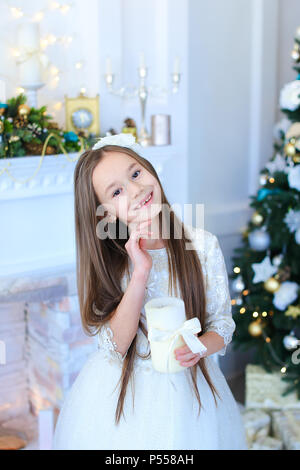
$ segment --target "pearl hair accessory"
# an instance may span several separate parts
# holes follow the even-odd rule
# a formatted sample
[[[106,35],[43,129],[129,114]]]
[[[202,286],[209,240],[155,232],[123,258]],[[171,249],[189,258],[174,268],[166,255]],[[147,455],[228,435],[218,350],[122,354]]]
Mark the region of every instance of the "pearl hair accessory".
[[[135,138],[132,134],[120,133],[120,134],[108,136],[100,138],[92,148],[92,150],[97,150],[107,145],[113,145],[125,147],[130,148],[140,155],[141,155],[143,149],[141,145],[137,143]]]

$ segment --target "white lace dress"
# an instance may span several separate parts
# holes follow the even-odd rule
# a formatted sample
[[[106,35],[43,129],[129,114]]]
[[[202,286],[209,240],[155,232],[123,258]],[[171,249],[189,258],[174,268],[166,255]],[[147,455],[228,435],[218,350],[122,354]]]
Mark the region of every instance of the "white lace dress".
[[[177,373],[165,374],[153,370],[150,356],[147,360],[135,356],[133,383],[129,381],[124,406],[125,420],[122,415],[119,424],[115,425],[115,413],[119,392],[118,382],[124,358],[117,350],[108,322],[98,335],[99,345],[98,350],[92,353],[77,377],[66,398],[56,424],[53,449],[158,450],[247,449],[243,425],[239,409],[222,372],[212,356],[205,359],[210,376],[221,398],[217,398],[217,408],[210,389],[199,368],[198,371],[198,388],[203,406],[198,417],[198,402],[193,392],[189,368]],[[225,347],[218,353],[224,355],[228,344],[231,340],[235,326],[231,313],[231,303],[228,286],[228,279],[224,259],[216,236],[205,230],[191,228],[191,235],[201,260],[205,280],[207,300],[207,318],[204,331],[215,331],[224,338]],[[153,297],[169,295],[168,288],[168,264],[166,248],[149,251],[154,261],[148,280],[144,303]],[[149,351],[149,342],[139,328],[137,339],[137,350],[144,354]],[[126,289],[128,279],[125,275],[122,281],[122,290]],[[176,392],[170,384],[169,377],[176,386]],[[145,313],[143,308],[142,322]]]

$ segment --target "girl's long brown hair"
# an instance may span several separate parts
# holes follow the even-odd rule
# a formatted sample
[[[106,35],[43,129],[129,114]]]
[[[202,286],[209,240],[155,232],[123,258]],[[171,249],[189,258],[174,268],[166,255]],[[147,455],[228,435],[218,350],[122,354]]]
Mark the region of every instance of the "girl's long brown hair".
[[[162,197],[162,210],[159,215],[160,227],[165,226],[169,227],[170,238],[165,239],[168,257],[169,279],[169,295],[174,285],[177,296],[176,278],[178,279],[181,295],[185,305],[187,319],[197,316],[202,326],[205,324],[206,301],[202,267],[196,250],[185,250],[185,244],[193,242],[185,233],[184,225],[171,208],[156,172],[150,162],[139,155],[130,148],[108,145],[97,150],[88,150],[81,155],[77,163],[74,174],[76,250],[77,264],[77,286],[82,324],[85,332],[92,336],[98,334],[103,324],[111,319],[124,294],[121,288],[121,280],[125,271],[129,274],[129,257],[124,245],[128,240],[129,234],[127,229],[127,238],[118,238],[118,228],[122,222],[116,219],[116,235],[114,239],[109,237],[103,240],[98,237],[96,231],[97,224],[106,214],[101,218],[95,214],[100,204],[92,183],[92,175],[93,171],[105,153],[111,151],[125,153],[134,159],[154,176],[160,184]],[[119,422],[123,409],[127,386],[132,377],[135,355],[145,358],[150,357],[139,355],[136,346],[137,334],[131,344],[124,359],[120,379],[121,385],[115,417],[116,425]],[[210,378],[205,362],[205,358],[201,358],[196,365],[189,367],[194,391],[199,404],[199,414],[202,406],[197,385],[197,370],[199,366],[211,390],[216,404],[216,395],[220,396]],[[147,338],[147,331],[140,320],[139,327]],[[107,227],[108,233],[110,222]]]

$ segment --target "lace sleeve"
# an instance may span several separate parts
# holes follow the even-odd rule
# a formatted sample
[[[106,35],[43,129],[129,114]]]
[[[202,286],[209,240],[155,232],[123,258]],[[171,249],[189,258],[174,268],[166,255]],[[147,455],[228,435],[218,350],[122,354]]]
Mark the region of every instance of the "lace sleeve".
[[[228,281],[228,276],[224,259],[217,237],[210,233],[206,251],[206,292],[207,306],[206,310],[207,314],[204,331],[214,331],[224,338],[224,347],[219,351],[217,353],[223,356],[225,355],[227,346],[232,340],[232,336],[236,326],[232,316],[231,298],[230,297]]]
[[[108,320],[107,322],[103,324],[100,331],[98,335],[98,348],[103,349],[106,354],[111,357],[111,356],[117,359],[121,362],[123,362],[127,354],[127,351],[124,356],[118,351],[118,347],[116,343],[113,339],[113,332],[109,325],[109,324]]]

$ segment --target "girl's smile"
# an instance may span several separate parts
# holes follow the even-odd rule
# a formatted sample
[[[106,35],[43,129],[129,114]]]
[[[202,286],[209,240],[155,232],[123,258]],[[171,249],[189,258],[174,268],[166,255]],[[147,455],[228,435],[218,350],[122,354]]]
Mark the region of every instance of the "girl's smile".
[[[151,193],[143,199],[142,198],[142,202],[135,208],[138,210],[145,206],[147,206],[151,204],[153,199],[153,191],[151,191]]]

